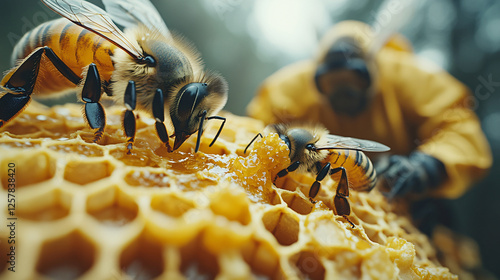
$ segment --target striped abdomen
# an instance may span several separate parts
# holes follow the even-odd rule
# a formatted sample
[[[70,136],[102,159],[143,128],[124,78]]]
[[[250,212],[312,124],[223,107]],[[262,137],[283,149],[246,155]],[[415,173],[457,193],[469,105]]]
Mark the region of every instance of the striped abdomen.
[[[82,78],[82,69],[91,63],[95,63],[103,80],[109,81],[112,73],[114,69],[111,57],[116,46],[94,33],[76,25],[65,19],[61,18],[44,23],[24,35],[17,44],[14,49],[12,56],[13,63],[28,56],[35,50],[40,47],[46,46],[50,47],[59,58],[76,74]],[[52,94],[70,89],[75,87],[75,85],[62,76],[52,65],[46,57],[43,57],[41,63],[38,77],[35,88],[35,93],[40,94]]]
[[[370,191],[375,186],[377,179],[376,171],[373,164],[363,152],[355,150],[349,150],[338,149],[334,150],[331,150],[331,153],[327,159],[331,164],[332,168],[343,166],[346,170],[347,176],[350,188],[357,191]]]

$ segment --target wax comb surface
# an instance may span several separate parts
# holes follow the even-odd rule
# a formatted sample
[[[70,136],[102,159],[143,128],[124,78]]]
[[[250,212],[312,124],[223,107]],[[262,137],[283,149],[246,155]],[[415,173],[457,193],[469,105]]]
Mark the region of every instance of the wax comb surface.
[[[0,232],[1,279],[79,278],[84,279],[191,279],[196,276],[211,279],[457,279],[454,275],[436,262],[436,255],[427,238],[416,229],[406,217],[397,215],[377,189],[367,193],[352,191],[349,198],[352,209],[351,218],[355,228],[333,212],[328,198],[336,183],[330,178],[324,180],[320,201],[313,206],[305,195],[313,179],[312,175],[292,174],[272,184],[272,178],[282,169],[289,165],[288,148],[275,133],[255,141],[246,156],[242,151],[255,134],[265,127],[258,121],[225,113],[227,122],[221,135],[213,147],[208,147],[218,128],[218,123],[209,124],[201,142],[200,153],[192,154],[197,136],[193,136],[177,151],[169,154],[155,135],[154,121],[142,115],[138,118],[136,142],[131,155],[127,155],[121,122],[122,108],[112,107],[106,110],[108,121],[102,140],[98,144],[92,143],[92,132],[83,121],[80,105],[69,104],[48,109],[34,103],[0,132],[1,220],[7,222],[9,217],[17,217],[15,235],[16,272],[8,271],[7,255],[10,251],[9,237],[13,234],[3,225]],[[15,192],[16,204],[13,216],[8,212],[8,163],[15,164]]]

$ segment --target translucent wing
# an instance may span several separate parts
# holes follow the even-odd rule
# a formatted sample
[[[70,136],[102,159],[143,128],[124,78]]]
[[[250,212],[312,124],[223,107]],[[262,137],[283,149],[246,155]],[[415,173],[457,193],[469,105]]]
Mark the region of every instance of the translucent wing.
[[[373,141],[354,138],[349,137],[345,137],[334,135],[326,135],[327,143],[321,146],[316,147],[319,149],[350,149],[363,151],[374,152],[383,152],[391,150],[389,147],[380,143]]]
[[[42,0],[42,2],[57,13],[74,23],[84,28],[97,34],[111,42],[125,51],[131,56],[139,59],[143,57],[142,52],[138,50],[134,44],[127,39],[117,26],[113,23],[111,19],[104,10],[86,1],[80,0]]]
[[[400,32],[403,27],[410,22],[414,15],[418,14],[419,7],[424,2],[416,0],[410,0],[408,1],[401,1],[397,3],[398,5],[399,12],[390,14],[388,21],[383,23],[383,25],[377,29],[379,30],[374,36],[374,41],[373,41],[369,51],[369,55],[374,56],[387,42],[393,34]],[[381,4],[378,12],[374,19],[378,20],[387,16],[382,15],[383,13],[387,14],[391,10],[391,6],[395,3],[391,0],[386,0]],[[376,24],[381,25],[380,23],[374,22],[372,26]]]
[[[154,5],[148,0],[103,0],[106,10],[115,22],[125,27],[126,28],[135,26],[139,23],[142,23],[150,29],[159,31],[166,36],[171,36],[170,32]]]

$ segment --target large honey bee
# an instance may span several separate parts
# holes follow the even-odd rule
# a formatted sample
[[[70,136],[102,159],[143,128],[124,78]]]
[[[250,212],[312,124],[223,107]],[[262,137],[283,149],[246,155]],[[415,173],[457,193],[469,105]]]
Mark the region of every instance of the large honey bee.
[[[337,214],[344,217],[354,228],[353,223],[349,220],[350,206],[347,199],[349,195],[349,188],[358,191],[370,191],[376,184],[377,177],[375,169],[371,161],[362,151],[375,152],[381,152],[390,151],[389,147],[373,141],[332,135],[324,128],[320,126],[299,126],[280,124],[266,126],[265,133],[277,133],[286,144],[290,151],[289,155],[291,162],[290,166],[278,172],[274,180],[285,176],[290,172],[296,171],[301,172],[314,172],[316,178],[309,191],[308,195],[311,202],[315,203],[314,199],[320,190],[322,180],[328,175],[333,175],[340,172],[340,178],[334,199],[334,204]],[[257,137],[263,137],[259,132],[245,149],[244,154]]]
[[[204,71],[200,56],[191,44],[170,32],[158,12],[149,0],[103,0],[107,12],[91,3],[81,0],[41,0],[50,8],[64,17],[44,23],[24,35],[15,47],[12,56],[13,62],[19,61],[15,67],[6,74],[0,84],[3,95],[0,99],[0,128],[25,109],[33,92],[41,96],[53,96],[80,88],[79,98],[84,102],[84,116],[88,124],[94,130],[94,143],[101,139],[105,126],[105,113],[100,101],[102,93],[119,104],[124,104],[123,125],[129,154],[132,149],[136,130],[134,109],[142,110],[153,116],[159,139],[172,151],[164,121],[167,112],[175,131],[170,137],[174,137],[173,150],[178,149],[190,135],[199,132],[195,152],[199,149],[200,139],[207,120],[216,119],[223,121],[210,146],[216,141],[225,123],[225,118],[216,115],[226,103],[228,90],[226,80],[215,72]],[[125,34],[114,24],[113,20],[126,28]]]

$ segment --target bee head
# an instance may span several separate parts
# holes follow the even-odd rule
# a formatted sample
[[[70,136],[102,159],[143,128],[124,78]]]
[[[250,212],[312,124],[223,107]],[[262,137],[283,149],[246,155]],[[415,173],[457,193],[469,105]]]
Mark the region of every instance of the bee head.
[[[287,137],[290,143],[289,145],[290,149],[290,157],[292,161],[297,160],[301,160],[306,156],[307,152],[314,148],[316,140],[313,134],[309,131],[305,129],[299,128],[292,128],[287,131]]]
[[[318,150],[316,149],[318,143],[323,141],[322,138],[326,131],[325,129],[318,126],[298,125],[292,125],[276,124],[270,126],[272,132],[276,132],[287,145],[290,151],[289,155],[291,162],[300,161],[301,163],[301,169],[308,170],[318,161],[322,160],[325,156],[326,151]]]
[[[180,147],[189,136],[200,130],[200,136],[206,124],[204,120],[208,117],[213,115],[220,111],[225,104],[227,99],[227,82],[220,76],[212,74],[201,79],[204,82],[192,82],[185,85],[180,88],[177,93],[172,95],[174,101],[170,103],[170,115],[174,129],[174,134],[175,138],[174,145],[174,150]]]

